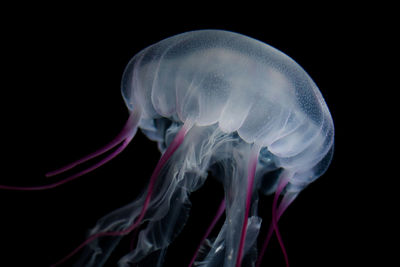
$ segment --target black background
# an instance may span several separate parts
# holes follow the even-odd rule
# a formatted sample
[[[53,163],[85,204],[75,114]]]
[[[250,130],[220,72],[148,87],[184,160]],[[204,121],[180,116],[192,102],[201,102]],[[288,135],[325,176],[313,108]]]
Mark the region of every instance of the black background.
[[[361,260],[371,261],[377,257],[375,238],[379,233],[374,227],[374,195],[361,187],[369,180],[359,170],[375,163],[361,160],[365,149],[364,122],[361,115],[363,98],[368,92],[358,86],[360,79],[366,79],[365,75],[360,75],[357,71],[363,64],[364,53],[367,49],[362,45],[370,26],[346,13],[338,13],[327,17],[322,13],[321,17],[300,16],[291,20],[283,11],[278,19],[270,19],[267,13],[257,19],[239,17],[211,19],[206,13],[198,17],[174,15],[158,17],[148,10],[137,10],[129,16],[111,12],[97,13],[93,10],[81,13],[74,10],[62,14],[54,12],[33,13],[28,16],[19,14],[6,20],[2,27],[2,111],[3,153],[1,183],[9,185],[31,186],[45,184],[54,180],[45,180],[44,173],[77,159],[103,145],[113,138],[123,126],[128,114],[120,94],[120,81],[124,68],[130,59],[142,49],[169,36],[190,30],[211,28],[235,31],[265,42],[289,55],[305,69],[318,85],[332,114],[336,130],[335,156],[327,173],[304,190],[280,220],[280,227],[292,266],[359,266]],[[144,187],[159,157],[159,153],[155,145],[139,132],[130,145],[119,157],[97,170],[75,181],[51,190],[31,192],[0,191],[1,214],[0,229],[0,266],[46,266],[59,260],[84,240],[87,230],[94,226],[98,218],[119,207],[132,201]],[[170,248],[166,261],[167,266],[187,266],[193,252],[212,217],[222,196],[222,188],[212,179],[208,179],[206,186],[192,194],[192,213],[186,228]],[[284,261],[276,240],[273,239],[264,260],[264,266],[284,266]],[[261,236],[265,234],[269,218],[271,198],[264,197],[260,207],[264,221]],[[123,243],[109,261],[109,266],[114,266],[120,256],[126,253],[128,244]],[[142,11],[145,18],[137,18]],[[69,266],[77,257],[64,265]]]

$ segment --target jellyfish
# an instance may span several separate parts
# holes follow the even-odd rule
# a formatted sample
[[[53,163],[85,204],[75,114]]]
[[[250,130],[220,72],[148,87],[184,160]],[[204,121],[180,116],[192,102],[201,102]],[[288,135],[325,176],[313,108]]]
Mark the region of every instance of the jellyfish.
[[[129,117],[121,132],[107,145],[71,164],[46,174],[51,177],[74,169],[77,165],[104,155],[102,159],[88,168],[60,181],[45,186],[21,187],[1,185],[0,189],[19,190],[40,190],[52,188],[73,180],[99,167],[114,158],[124,150],[135,135],[138,128],[151,140],[156,142],[162,155],[148,181],[148,185],[135,201],[114,211],[100,219],[90,231],[87,239],[54,265],[61,265],[77,253],[81,253],[77,266],[103,266],[121,239],[131,233],[137,236],[135,246],[118,261],[119,266],[162,266],[167,249],[185,225],[191,208],[189,195],[202,186],[211,173],[222,185],[224,193],[217,212],[187,266],[222,266],[227,267],[260,266],[263,255],[274,233],[280,245],[287,267],[289,260],[278,226],[279,219],[301,191],[325,172],[329,165],[333,154],[334,136],[334,126],[329,110],[317,86],[305,71],[291,58],[267,44],[241,34],[222,30],[196,30],[172,36],[142,50],[131,59],[123,73],[121,90],[124,101],[129,111]],[[258,215],[258,201],[260,194],[273,195],[272,216],[267,236],[262,247],[257,247],[262,219]],[[209,235],[224,214],[225,219],[218,234],[211,239]]]

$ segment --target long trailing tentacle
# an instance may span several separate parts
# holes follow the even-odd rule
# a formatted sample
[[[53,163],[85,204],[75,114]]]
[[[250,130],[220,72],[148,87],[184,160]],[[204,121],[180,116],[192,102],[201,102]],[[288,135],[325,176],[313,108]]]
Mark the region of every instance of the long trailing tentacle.
[[[286,265],[289,266],[289,263],[286,251],[281,237],[279,232],[277,223],[282,215],[285,211],[295,199],[299,193],[286,192],[281,201],[279,205],[277,204],[279,196],[287,184],[288,182],[288,174],[282,176],[279,182],[274,198],[272,210],[272,221],[269,227],[268,232],[256,263],[256,267],[260,267],[262,260],[273,233],[275,231],[277,235],[278,241],[280,245],[285,258]]]
[[[68,177],[60,181],[47,185],[40,186],[24,187],[12,186],[0,185],[0,189],[12,190],[23,191],[32,191],[49,189],[54,188],[61,185],[71,181],[85,174],[90,172],[109,161],[115,157],[123,151],[129,143],[131,141],[132,137],[125,139],[122,145],[112,153],[102,160],[96,164],[78,173]]]
[[[141,115],[141,111],[139,107],[131,113],[122,131],[108,144],[102,148],[88,155],[81,159],[74,162],[54,171],[48,172],[46,175],[46,177],[54,176],[65,172],[71,169],[80,164],[97,157],[101,155],[115,147],[120,144],[118,148],[103,159],[89,167],[60,181],[51,184],[40,186],[24,187],[14,186],[0,185],[0,189],[12,190],[25,191],[30,191],[50,189],[61,185],[71,181],[81,176],[94,170],[108,162],[122,152],[127,146],[135,135],[136,134]]]
[[[260,147],[254,143],[253,147],[249,161],[248,166],[247,189],[246,198],[246,202],[244,218],[239,245],[238,254],[236,260],[236,267],[240,267],[242,262],[245,240],[247,229],[248,217],[250,209],[251,200],[256,169]]]
[[[201,240],[201,241],[198,246],[195,253],[192,258],[190,263],[188,267],[191,267],[193,264],[196,258],[201,247],[205,240],[209,235],[224,212],[225,210],[225,199],[223,199],[219,207],[215,216],[212,221],[212,222],[206,231],[206,232]]]
[[[272,222],[271,222],[282,251],[285,261],[287,267],[289,267],[289,262],[287,253],[279,230],[277,222],[278,222],[277,215],[278,200],[279,196],[285,187],[288,183],[289,180],[288,177],[290,175],[285,172],[284,172],[281,177],[276,190],[273,202],[272,211]]]
[[[92,153],[78,160],[64,166],[60,168],[49,172],[44,175],[47,177],[52,177],[59,174],[63,173],[75,167],[80,164],[97,157],[112,149],[125,140],[131,138],[135,135],[140,118],[141,114],[141,110],[138,108],[133,111],[129,117],[122,130],[111,142]],[[102,164],[98,166],[97,167],[101,166]]]
[[[51,266],[58,266],[66,261],[78,252],[85,246],[94,240],[100,237],[107,236],[120,236],[128,234],[133,230],[139,225],[140,225],[144,217],[151,199],[153,192],[154,187],[160,172],[166,163],[171,157],[173,154],[183,142],[184,138],[191,127],[192,126],[191,122],[186,122],[182,127],[158,162],[151,176],[148,187],[146,196],[140,213],[136,221],[127,228],[120,231],[100,232],[93,235],[88,238],[62,259],[53,265]]]

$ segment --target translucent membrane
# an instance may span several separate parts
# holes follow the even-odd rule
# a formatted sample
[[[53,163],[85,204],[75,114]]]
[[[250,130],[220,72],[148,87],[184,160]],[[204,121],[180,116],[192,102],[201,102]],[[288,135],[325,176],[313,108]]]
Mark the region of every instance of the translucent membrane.
[[[258,146],[254,146],[253,150],[251,153],[251,155],[248,166],[248,173],[247,182],[248,180],[246,199],[246,205],[243,225],[242,228],[240,240],[238,253],[236,261],[236,267],[240,267],[243,255],[243,251],[245,240],[247,230],[248,218],[253,190],[254,179],[256,171],[257,161],[258,163],[258,157],[260,149]]]
[[[175,138],[162,156],[157,164],[155,169],[152,174],[147,191],[147,194],[139,216],[137,220],[127,228],[121,231],[99,232],[91,236],[83,242],[65,257],[53,265],[51,266],[58,266],[66,261],[78,252],[84,247],[91,242],[96,239],[100,237],[107,236],[118,236],[125,235],[129,233],[137,227],[142,221],[144,217],[153,193],[153,188],[162,168],[168,160],[178,148],[181,145],[188,130],[188,125],[183,125],[181,129],[178,133]]]
[[[191,260],[191,261],[188,267],[191,267],[193,264],[202,245],[213,229],[225,210],[225,200],[222,200],[222,201],[218,209],[216,214],[206,232],[197,248],[195,253]]]

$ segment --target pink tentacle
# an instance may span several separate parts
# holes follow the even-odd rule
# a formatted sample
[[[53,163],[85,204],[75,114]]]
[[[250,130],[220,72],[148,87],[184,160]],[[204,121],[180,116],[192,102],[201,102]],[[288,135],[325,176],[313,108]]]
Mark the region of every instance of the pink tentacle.
[[[248,183],[246,197],[246,204],[244,218],[239,245],[238,254],[236,260],[236,267],[240,267],[241,265],[242,260],[245,241],[247,230],[248,217],[250,209],[251,200],[254,181],[254,180],[258,158],[260,148],[258,146],[254,145],[253,146],[253,151],[252,151],[248,166],[248,175],[247,179]]]
[[[144,217],[151,199],[155,184],[161,170],[165,164],[182,143],[187,132],[191,126],[191,124],[184,124],[160,159],[155,168],[150,179],[145,200],[140,213],[138,219],[127,228],[121,231],[101,232],[95,234],[89,237],[65,257],[53,265],[51,266],[57,266],[63,263],[69,259],[83,248],[94,240],[100,237],[107,236],[118,236],[125,235],[129,233],[137,227],[142,221]]]
[[[0,189],[10,190],[25,191],[31,191],[51,189],[64,184],[73,180],[96,169],[105,164],[114,158],[118,155],[125,149],[132,139],[136,133],[139,121],[140,121],[141,111],[139,110],[132,112],[124,128],[118,136],[111,142],[106,146],[87,156],[77,161],[57,170],[47,173],[46,176],[48,177],[63,173],[64,172],[71,169],[77,165],[103,154],[117,145],[122,142],[122,143],[117,149],[101,160],[97,163],[77,173],[70,176],[59,181],[48,185],[27,187],[14,186],[0,185]]]
[[[88,155],[61,168],[49,172],[44,175],[47,177],[51,177],[65,172],[73,168],[78,165],[101,155],[110,150],[119,144],[130,136],[134,136],[140,119],[141,113],[140,109],[138,109],[132,112],[122,130],[113,140],[106,145],[92,153]]]
[[[122,152],[124,150],[131,140],[131,137],[130,139],[126,139],[122,145],[112,153],[102,160],[96,164],[84,170],[62,180],[48,185],[38,186],[28,187],[8,186],[4,185],[0,185],[0,189],[12,190],[23,191],[32,191],[50,189],[59,186],[76,179],[77,178],[85,174],[90,172],[104,164],[112,159]]]
[[[297,196],[297,193],[286,193],[280,203],[278,208],[278,200],[279,196],[289,181],[290,173],[288,172],[284,172],[281,177],[279,181],[278,186],[275,193],[272,208],[272,219],[271,224],[269,228],[268,233],[261,250],[259,256],[257,260],[256,267],[260,266],[267,247],[274,231],[275,231],[280,246],[285,259],[286,266],[289,266],[289,262],[287,253],[281,236],[279,231],[278,224],[277,224],[280,218],[284,212]]]
[[[209,235],[224,212],[225,210],[225,199],[223,199],[218,209],[216,214],[206,232],[202,238],[200,243],[197,248],[195,254],[194,254],[188,267],[191,267],[193,264],[197,256],[202,244],[203,244],[205,240]]]
[[[278,187],[275,193],[272,209],[272,225],[274,229],[283,254],[284,256],[285,262],[287,267],[289,267],[289,262],[288,257],[279,229],[277,222],[278,222],[277,213],[278,200],[279,196],[287,184],[288,182],[287,176],[286,176],[284,172],[283,174],[278,185]]]
[[[285,211],[290,205],[298,195],[296,192],[296,194],[292,193],[294,194],[285,194],[278,208],[277,213],[277,221],[278,221]],[[261,265],[262,260],[273,233],[274,229],[272,224],[270,224],[268,231],[267,236],[265,239],[263,246],[259,254],[259,256],[257,260],[256,267],[260,267]]]

